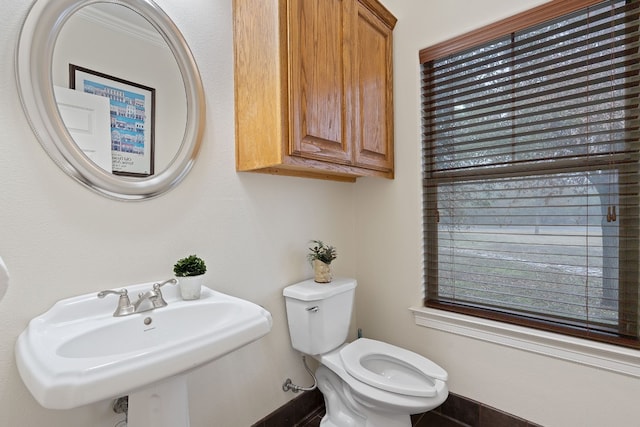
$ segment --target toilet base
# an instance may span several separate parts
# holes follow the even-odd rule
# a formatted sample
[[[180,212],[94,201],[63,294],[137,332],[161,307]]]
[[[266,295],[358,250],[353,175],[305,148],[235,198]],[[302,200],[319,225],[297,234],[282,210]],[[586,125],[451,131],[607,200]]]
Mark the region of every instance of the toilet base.
[[[409,414],[384,412],[365,406],[358,402],[358,398],[354,396],[349,386],[341,380],[339,376],[325,366],[320,365],[316,372],[318,387],[324,396],[326,413],[320,424],[321,427],[411,427],[411,419]]]

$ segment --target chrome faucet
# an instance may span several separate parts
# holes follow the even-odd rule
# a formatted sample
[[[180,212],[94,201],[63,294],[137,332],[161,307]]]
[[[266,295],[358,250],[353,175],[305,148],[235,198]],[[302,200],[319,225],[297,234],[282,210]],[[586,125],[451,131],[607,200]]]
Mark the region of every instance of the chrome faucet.
[[[114,317],[119,317],[147,311],[166,306],[168,305],[161,292],[161,287],[168,284],[177,284],[177,280],[173,278],[160,283],[155,283],[150,291],[138,293],[138,300],[132,304],[129,298],[127,289],[122,289],[118,291],[110,290],[106,290],[102,291],[97,294],[98,298],[103,298],[109,294],[119,295],[118,304],[113,314]]]

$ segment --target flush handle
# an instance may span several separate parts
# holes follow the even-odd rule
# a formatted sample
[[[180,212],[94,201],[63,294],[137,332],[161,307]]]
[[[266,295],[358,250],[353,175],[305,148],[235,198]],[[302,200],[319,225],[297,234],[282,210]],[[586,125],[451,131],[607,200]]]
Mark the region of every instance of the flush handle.
[[[306,308],[306,311],[314,312],[314,313],[319,311],[319,307],[317,306],[314,306]]]

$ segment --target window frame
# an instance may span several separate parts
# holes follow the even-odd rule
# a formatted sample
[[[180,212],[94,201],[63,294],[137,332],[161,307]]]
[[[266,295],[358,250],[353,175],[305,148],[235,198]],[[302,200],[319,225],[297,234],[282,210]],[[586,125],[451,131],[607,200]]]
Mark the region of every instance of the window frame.
[[[425,185],[423,207],[424,221],[423,240],[425,244],[425,291],[424,306],[429,307],[538,329],[634,348],[640,348],[640,339],[625,336],[622,330],[610,335],[600,332],[591,334],[589,330],[574,329],[556,322],[511,315],[503,312],[494,312],[484,309],[438,301],[432,297],[439,284],[426,283],[429,271],[437,271],[438,258],[426,256],[426,248],[438,246],[437,200],[437,190],[435,186]],[[585,8],[602,2],[604,0],[552,0],[552,1],[530,10],[420,51],[419,58],[421,64],[462,51],[538,24]],[[637,281],[630,286],[621,283],[620,286],[626,286],[625,290],[635,296],[635,301],[638,301],[638,288]],[[633,324],[637,325],[640,304],[635,304]],[[634,251],[635,260],[638,259],[639,248],[635,246]],[[637,261],[632,269],[638,277]],[[637,338],[639,334],[636,327],[633,333]],[[425,181],[429,179],[425,169]],[[620,319],[619,324],[624,323]]]

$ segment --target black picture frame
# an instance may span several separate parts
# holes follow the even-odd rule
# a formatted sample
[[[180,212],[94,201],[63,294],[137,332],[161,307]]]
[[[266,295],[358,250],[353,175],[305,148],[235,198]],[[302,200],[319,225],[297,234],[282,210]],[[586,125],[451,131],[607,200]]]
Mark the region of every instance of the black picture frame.
[[[113,174],[122,176],[147,177],[154,174],[155,125],[155,89],[150,87],[69,63],[69,87],[72,89],[110,98],[111,142]]]

